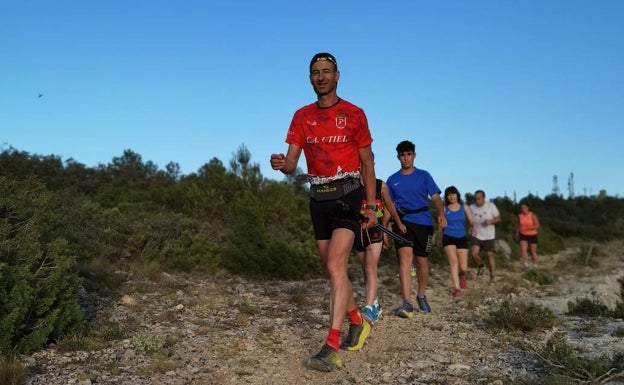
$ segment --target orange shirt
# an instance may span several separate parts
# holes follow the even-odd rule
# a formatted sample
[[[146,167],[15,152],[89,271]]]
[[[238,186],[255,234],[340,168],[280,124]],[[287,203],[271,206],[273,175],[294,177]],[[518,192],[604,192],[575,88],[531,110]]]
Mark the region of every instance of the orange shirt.
[[[526,214],[522,213],[519,214],[519,232],[524,235],[537,235],[538,233],[537,229],[528,228],[536,225],[532,211]]]

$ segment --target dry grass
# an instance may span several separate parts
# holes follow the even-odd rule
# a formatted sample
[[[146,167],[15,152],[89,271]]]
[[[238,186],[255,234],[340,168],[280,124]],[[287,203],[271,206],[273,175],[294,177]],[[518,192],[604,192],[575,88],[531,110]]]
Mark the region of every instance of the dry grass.
[[[179,367],[179,365],[173,362],[163,359],[157,359],[145,367],[139,370],[139,374],[146,376],[150,376],[154,373],[165,373],[173,371]]]
[[[17,385],[21,384],[26,371],[25,367],[18,361],[11,357],[0,356],[0,384],[5,385]]]

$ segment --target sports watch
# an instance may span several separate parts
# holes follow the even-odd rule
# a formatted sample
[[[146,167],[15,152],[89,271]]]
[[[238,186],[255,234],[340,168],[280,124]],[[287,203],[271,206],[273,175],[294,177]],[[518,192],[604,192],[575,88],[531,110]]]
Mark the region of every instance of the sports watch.
[[[379,208],[377,204],[365,204],[365,209],[367,210],[371,210],[375,212],[376,212],[380,209]]]

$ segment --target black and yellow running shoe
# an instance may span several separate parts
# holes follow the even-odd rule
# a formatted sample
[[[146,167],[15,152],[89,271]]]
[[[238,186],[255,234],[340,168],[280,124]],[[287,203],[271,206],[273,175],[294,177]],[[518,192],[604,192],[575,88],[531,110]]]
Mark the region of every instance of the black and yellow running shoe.
[[[346,337],[341,344],[341,349],[346,350],[352,351],[356,351],[360,350],[363,346],[365,341],[369,334],[371,330],[371,325],[363,319],[361,325],[351,324],[349,326],[349,331]]]
[[[327,372],[333,371],[334,369],[343,367],[343,362],[337,350],[326,344],[324,344],[320,351],[316,354],[310,357],[306,363],[306,367],[310,369]]]

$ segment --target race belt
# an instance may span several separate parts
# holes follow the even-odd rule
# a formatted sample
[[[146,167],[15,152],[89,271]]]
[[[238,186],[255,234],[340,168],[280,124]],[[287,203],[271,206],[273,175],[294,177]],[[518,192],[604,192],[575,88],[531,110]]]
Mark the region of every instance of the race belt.
[[[326,184],[314,185],[310,186],[310,197],[317,201],[335,200],[341,198],[357,189],[361,186],[359,179],[350,178],[348,179],[341,179]]]
[[[429,210],[429,206],[425,206],[415,209],[408,209],[401,207],[397,208],[397,211],[400,218],[403,218],[405,215],[410,214],[418,213],[427,211]]]

